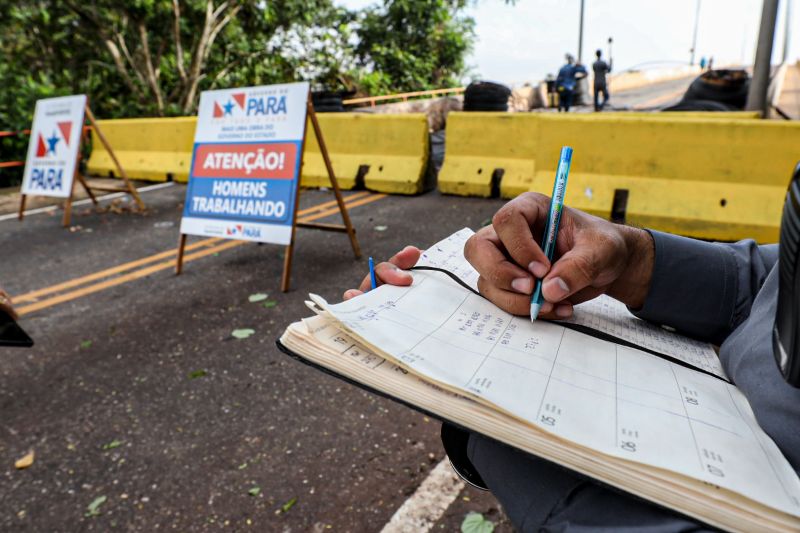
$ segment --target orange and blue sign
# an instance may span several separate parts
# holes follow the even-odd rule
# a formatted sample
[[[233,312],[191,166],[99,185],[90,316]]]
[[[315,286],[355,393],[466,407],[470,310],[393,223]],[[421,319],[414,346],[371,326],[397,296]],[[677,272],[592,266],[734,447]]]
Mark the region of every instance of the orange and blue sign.
[[[203,92],[201,96],[190,176],[181,227],[181,233],[285,244],[290,242],[303,148],[303,139],[307,112],[308,82]]]

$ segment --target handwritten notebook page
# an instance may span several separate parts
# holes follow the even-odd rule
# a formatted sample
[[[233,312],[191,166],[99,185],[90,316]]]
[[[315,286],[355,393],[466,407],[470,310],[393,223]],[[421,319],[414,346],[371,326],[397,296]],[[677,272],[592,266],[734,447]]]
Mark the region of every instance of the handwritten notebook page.
[[[381,355],[450,389],[470,394],[553,434],[604,453],[684,474],[740,493],[753,500],[794,515],[800,515],[800,480],[770,438],[760,429],[744,396],[732,384],[672,363],[648,353],[591,337],[553,323],[514,317],[437,272],[418,271],[410,287],[383,286],[351,300],[333,306],[313,294],[312,299],[351,334]]]
[[[631,314],[623,303],[604,295],[575,306],[573,317],[562,321],[587,327],[637,345],[680,360],[723,378],[727,377],[716,353],[711,345],[664,329],[659,326],[640,319]],[[476,291],[479,274],[463,256],[464,243],[475,233],[468,228],[464,228],[426,250],[422,254],[418,265],[436,267],[451,271]]]
[[[742,531],[773,530],[795,530],[798,524],[797,518],[784,514],[772,514],[757,503],[698,480],[647,465],[605,455],[584,446],[576,446],[530,424],[518,422],[516,418],[501,412],[487,402],[476,401],[463,394],[453,393],[386,359],[341,329],[339,325],[328,317],[315,316],[289,326],[280,340],[284,345],[314,362],[350,379],[451,421],[596,478],[723,528]]]

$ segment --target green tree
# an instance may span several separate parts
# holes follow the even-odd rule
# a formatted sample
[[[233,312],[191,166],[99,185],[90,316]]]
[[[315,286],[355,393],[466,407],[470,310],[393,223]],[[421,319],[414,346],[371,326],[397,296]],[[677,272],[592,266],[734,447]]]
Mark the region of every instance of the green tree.
[[[22,130],[29,126],[36,99],[52,96],[86,93],[98,117],[170,116],[191,114],[195,111],[200,91],[209,89],[308,80],[321,89],[358,89],[365,95],[454,86],[465,71],[464,59],[473,37],[473,21],[463,13],[467,0],[384,0],[382,5],[355,12],[334,5],[332,0],[0,0],[0,84],[0,130]],[[27,137],[0,137],[0,161],[23,158]],[[17,169],[0,170],[0,184],[20,175]]]
[[[464,60],[474,40],[474,20],[462,13],[468,2],[464,0],[385,0],[381,6],[366,9],[360,18],[356,33],[358,40],[356,52],[361,70],[357,75],[368,93],[375,94],[449,87],[456,85],[466,70]]]

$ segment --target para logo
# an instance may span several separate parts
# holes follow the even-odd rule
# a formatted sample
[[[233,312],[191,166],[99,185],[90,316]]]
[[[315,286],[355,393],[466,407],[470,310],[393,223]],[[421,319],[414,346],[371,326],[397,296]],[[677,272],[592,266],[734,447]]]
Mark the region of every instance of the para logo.
[[[243,225],[239,224],[226,228],[226,234],[229,236],[234,236],[243,234]]]
[[[232,93],[228,99],[224,101],[222,105],[217,101],[214,102],[213,111],[213,118],[221,118],[227,116],[233,116],[234,110],[244,111],[245,105],[245,93]]]
[[[214,101],[212,117],[217,118],[231,117],[243,115],[247,116],[272,115],[287,114],[287,101],[285,95],[277,96],[272,95],[252,96],[248,97],[243,91],[239,93],[231,93],[228,98]]]
[[[226,228],[226,235],[233,237],[240,236],[238,237],[261,238],[261,230],[256,227],[248,227],[241,224],[236,224]]]
[[[38,133],[37,146],[35,154],[36,158],[43,158],[51,155],[55,157],[60,149],[62,139],[65,147],[69,147],[71,134],[72,122],[58,122],[56,125],[58,131],[53,130],[50,136],[45,138],[41,131]],[[59,131],[62,137],[57,136]]]

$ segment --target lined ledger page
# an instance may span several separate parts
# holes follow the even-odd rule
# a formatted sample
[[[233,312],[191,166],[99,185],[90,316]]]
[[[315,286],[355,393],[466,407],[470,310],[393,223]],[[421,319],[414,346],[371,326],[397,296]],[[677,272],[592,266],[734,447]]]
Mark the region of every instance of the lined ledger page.
[[[330,305],[316,295],[311,298],[348,331],[395,362],[450,389],[469,394],[560,437],[607,454],[677,472],[722,487],[779,510],[800,516],[800,480],[770,438],[760,429],[744,396],[733,386],[721,380],[669,362],[651,354],[598,339],[552,323],[511,316],[437,272],[418,271],[411,287],[384,286],[341,304]]]

